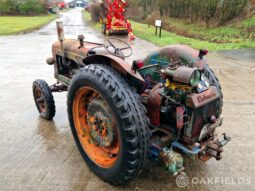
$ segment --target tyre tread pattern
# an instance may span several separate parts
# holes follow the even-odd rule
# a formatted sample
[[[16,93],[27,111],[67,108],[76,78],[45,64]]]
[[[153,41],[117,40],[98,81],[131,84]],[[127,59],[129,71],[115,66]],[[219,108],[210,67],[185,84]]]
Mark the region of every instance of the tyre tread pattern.
[[[124,79],[122,76],[109,66],[97,64],[92,64],[94,65],[89,65],[79,70],[79,72],[74,76],[70,86],[71,88],[73,83],[74,84],[76,80],[85,76],[90,76],[94,80],[98,81],[111,98],[117,108],[120,117],[123,123],[123,128],[126,140],[125,139],[126,147],[126,159],[125,163],[119,173],[113,176],[103,177],[99,174],[103,179],[113,184],[118,185],[123,184],[138,174],[142,170],[148,155],[149,143],[149,128],[148,119],[146,115],[145,107],[143,107],[140,99],[138,98],[140,97],[133,89]],[[70,108],[69,111],[69,119],[71,122],[70,113]],[[68,102],[69,108],[71,105],[69,100]]]

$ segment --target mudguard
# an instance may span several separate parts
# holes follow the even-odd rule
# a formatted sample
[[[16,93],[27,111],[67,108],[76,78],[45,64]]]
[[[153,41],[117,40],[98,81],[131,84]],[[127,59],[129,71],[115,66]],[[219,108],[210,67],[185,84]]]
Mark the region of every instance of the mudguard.
[[[192,48],[186,45],[172,45],[158,50],[152,53],[144,59],[145,66],[153,64],[167,65],[171,61],[173,60],[174,61],[180,60],[183,64],[188,65],[189,65],[203,69],[206,63],[204,59],[200,59],[199,56],[199,51]]]
[[[81,65],[96,64],[105,64],[109,65],[116,70],[126,78],[128,79],[132,86],[136,88],[138,92],[142,92],[145,85],[145,82],[143,78],[139,73],[132,70],[132,65],[131,65],[121,58],[118,57],[111,54],[107,51],[105,50],[103,46],[99,46],[103,44],[100,44],[84,42],[84,47],[80,47],[80,42],[77,40],[66,40],[63,42],[64,50],[64,57],[74,61],[76,63]],[[57,55],[62,56],[61,45],[59,41],[58,41],[53,44],[52,49],[53,58],[57,61]],[[93,50],[94,54],[90,54],[91,50]]]
[[[171,45],[156,51],[147,56],[143,61],[145,65],[145,68],[154,65],[158,65],[158,69],[163,67],[167,65],[171,62],[180,62],[184,65],[188,65],[190,66],[200,68],[198,69],[203,70],[206,63],[205,59],[200,59],[199,56],[199,51],[185,45]],[[155,74],[152,74],[155,81],[159,81],[161,79],[159,75]],[[143,75],[143,70],[139,72]],[[153,71],[152,67],[150,67],[150,70]]]

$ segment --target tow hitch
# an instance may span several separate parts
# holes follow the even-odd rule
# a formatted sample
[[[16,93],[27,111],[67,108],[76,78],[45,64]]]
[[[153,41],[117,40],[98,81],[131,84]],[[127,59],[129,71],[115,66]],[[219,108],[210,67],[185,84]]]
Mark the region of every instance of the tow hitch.
[[[222,158],[221,154],[223,151],[223,146],[225,146],[231,139],[231,137],[227,136],[225,132],[223,135],[223,139],[221,140],[215,140],[209,141],[204,143],[201,150],[198,155],[199,159],[205,162],[209,160],[212,156],[213,157],[217,160],[221,160]]]
[[[196,146],[191,149],[188,148],[182,144],[176,141],[172,143],[172,147],[175,148],[179,149],[181,151],[185,154],[189,156],[193,156],[198,155],[198,158],[203,161],[205,162],[209,160],[212,156],[213,157],[217,160],[221,160],[222,158],[221,154],[223,151],[223,146],[225,146],[231,139],[231,137],[227,136],[225,132],[223,135],[223,139],[222,140],[216,139],[218,140],[213,140],[213,138],[210,139],[202,143],[198,146]]]

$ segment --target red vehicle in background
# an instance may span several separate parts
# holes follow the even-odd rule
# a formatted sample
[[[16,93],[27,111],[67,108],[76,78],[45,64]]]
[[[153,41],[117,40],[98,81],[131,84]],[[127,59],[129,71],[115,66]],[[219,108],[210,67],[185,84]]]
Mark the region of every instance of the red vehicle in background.
[[[60,2],[58,5],[59,9],[61,10],[65,8],[66,8],[66,4],[64,2]]]
[[[94,3],[90,5],[86,8],[85,9],[91,13],[92,20],[96,22],[99,21],[102,23],[102,32],[107,35],[109,36],[113,34],[114,35],[129,35],[131,41],[135,39],[131,25],[130,21],[126,18],[125,14],[126,8],[128,5],[127,1],[123,0],[102,0],[102,3]]]

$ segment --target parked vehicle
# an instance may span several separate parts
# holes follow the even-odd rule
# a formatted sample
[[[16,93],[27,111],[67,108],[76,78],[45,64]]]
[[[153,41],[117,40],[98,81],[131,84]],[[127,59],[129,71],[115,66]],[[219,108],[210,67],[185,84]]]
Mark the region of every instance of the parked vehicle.
[[[49,13],[56,14],[57,13],[57,9],[54,7],[49,7],[48,10]]]
[[[66,4],[64,2],[60,2],[58,5],[59,9],[62,10],[66,8]]]
[[[69,3],[69,8],[75,8],[75,4],[73,3]]]
[[[92,20],[95,22],[99,21],[102,25],[102,33],[108,36],[113,35],[129,35],[131,41],[135,40],[135,36],[134,36],[132,27],[130,21],[126,18],[125,14],[126,8],[128,5],[127,1],[121,0],[112,0],[114,1],[108,0],[103,0],[102,3],[93,3],[84,8],[89,11],[90,11]]]
[[[132,49],[129,44],[119,39],[109,38],[102,44],[84,41],[84,35],[79,35],[77,40],[64,38],[64,32],[63,23],[58,22],[57,27],[59,40],[52,45],[52,57],[48,58],[47,62],[54,70],[57,83],[50,86],[43,80],[36,80],[33,84],[33,92],[35,103],[41,116],[48,120],[52,120],[55,114],[55,105],[53,93],[58,92],[68,91],[67,102],[68,117],[73,137],[82,156],[92,171],[104,180],[116,185],[125,183],[137,175],[143,168],[147,159],[160,161],[172,174],[177,174],[184,170],[182,153],[205,162],[213,157],[217,160],[222,160],[223,147],[231,140],[225,133],[222,139],[217,138],[216,130],[223,122],[221,115],[223,103],[223,97],[220,83],[204,58],[209,51],[203,50],[197,51],[187,46],[181,45],[168,46],[150,54],[143,60],[135,60],[130,64],[124,59],[132,55]]]

